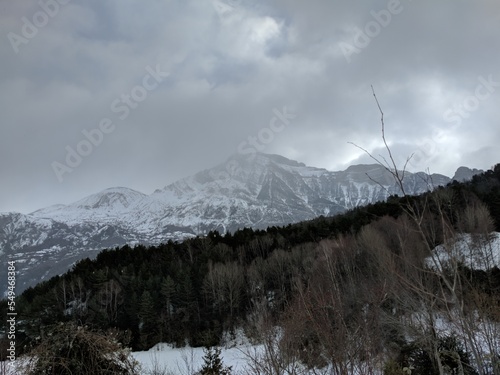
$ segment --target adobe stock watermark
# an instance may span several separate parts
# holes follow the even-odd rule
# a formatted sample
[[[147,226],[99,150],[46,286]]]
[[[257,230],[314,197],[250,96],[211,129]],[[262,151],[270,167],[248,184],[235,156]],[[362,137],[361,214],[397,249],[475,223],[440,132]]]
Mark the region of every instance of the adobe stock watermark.
[[[52,161],[51,166],[59,182],[63,182],[65,173],[70,173],[82,163],[85,157],[89,156],[93,152],[95,148],[102,144],[106,134],[111,134],[116,128],[114,121],[108,117],[103,117],[95,128],[88,130],[86,129],[82,130],[83,139],[77,143],[75,147],[68,145],[65,147],[66,155],[64,162]],[[129,116],[132,110],[138,107],[140,103],[147,99],[149,93],[157,88],[165,78],[169,76],[169,73],[161,71],[161,67],[158,63],[154,69],[149,65],[145,68],[146,73],[143,77],[140,85],[133,87],[130,92],[122,95],[111,102],[110,107],[110,111],[117,115],[118,119],[123,121]]]
[[[248,138],[240,143],[237,148],[238,154],[247,156],[249,160],[255,157],[258,152],[264,151],[265,147],[273,141],[276,135],[284,130],[291,124],[291,120],[295,119],[297,115],[288,111],[288,109],[285,105],[281,111],[275,108],[273,110],[274,115],[271,119],[268,126],[260,129],[256,135],[248,136]],[[240,167],[239,162],[235,159],[231,159],[226,164],[223,171],[220,172],[210,171],[211,176],[216,180],[229,180],[236,173]]]
[[[439,145],[445,144],[447,135],[456,131],[463,121],[469,118],[472,112],[477,111],[480,107],[481,103],[489,99],[500,85],[500,81],[496,81],[491,73],[487,78],[480,76],[477,78],[478,83],[473,92],[462,101],[454,105],[445,111],[442,117],[449,125],[443,130],[434,131],[432,137],[426,138],[415,153],[410,161],[410,165],[414,167],[420,166],[424,161],[428,160],[438,152]]]
[[[460,103],[455,105],[444,112],[443,117],[444,120],[451,123],[455,126],[461,125],[463,119],[468,119],[471,113],[479,109],[481,102],[488,100],[498,87],[500,87],[500,82],[494,81],[493,76],[490,74],[487,79],[482,76],[478,76],[478,83],[474,91],[474,93],[468,96]]]
[[[362,29],[356,27],[355,29],[356,33],[352,42],[353,43],[341,42],[340,41],[339,46],[347,62],[350,63],[352,59],[350,58],[354,54],[360,54],[362,50],[368,47],[372,40],[378,36],[384,28],[385,28],[390,24],[394,16],[400,14],[404,9],[404,8],[400,0],[389,0],[386,8],[379,11],[371,10],[370,13],[372,17],[372,20],[368,21]]]
[[[11,31],[7,33],[7,37],[15,53],[18,54],[20,50],[20,46],[28,44],[30,41],[38,35],[40,29],[44,28],[49,23],[50,19],[55,17],[59,14],[61,7],[68,4],[71,0],[40,0],[38,3],[40,10],[34,13],[30,18],[23,16],[21,20],[22,25],[20,30],[20,34]]]
[[[220,19],[222,20],[235,13],[237,9],[241,4],[242,0],[212,0],[212,4]]]
[[[7,358],[11,366],[16,359],[16,319],[17,315],[16,308],[16,296],[15,292],[16,284],[16,266],[14,261],[8,261],[7,294],[7,323],[6,336],[8,345],[6,358]]]

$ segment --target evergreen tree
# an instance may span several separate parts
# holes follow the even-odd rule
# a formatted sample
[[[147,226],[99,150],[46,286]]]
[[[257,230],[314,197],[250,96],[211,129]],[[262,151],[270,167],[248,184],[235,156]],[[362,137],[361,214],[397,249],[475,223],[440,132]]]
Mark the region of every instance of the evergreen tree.
[[[199,373],[201,375],[230,375],[232,370],[232,366],[225,366],[221,358],[221,348],[216,348],[211,347],[204,349],[204,358],[203,356],[204,363],[202,368]]]
[[[165,308],[167,312],[168,316],[171,316],[173,314],[174,308],[173,304],[172,304],[175,291],[175,284],[173,280],[169,274],[167,277],[163,279],[162,284],[161,282],[160,292],[163,298],[163,305]]]
[[[149,291],[144,291],[141,297],[139,314],[140,322],[139,326],[140,330],[140,341],[141,345],[144,349],[148,349],[154,343],[156,328],[156,318],[154,302]]]
[[[173,315],[175,311],[173,303],[173,299],[175,291],[175,284],[173,280],[169,275],[167,278],[164,278],[161,284],[160,289],[160,293],[162,297],[162,308],[160,316],[161,322],[160,333],[162,341],[171,341],[173,337],[172,332],[172,327]]]

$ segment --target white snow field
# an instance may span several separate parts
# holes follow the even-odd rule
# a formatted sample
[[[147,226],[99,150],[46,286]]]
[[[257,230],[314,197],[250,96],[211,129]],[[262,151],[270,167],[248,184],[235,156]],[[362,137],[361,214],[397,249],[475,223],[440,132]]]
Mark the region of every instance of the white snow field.
[[[435,248],[433,256],[427,259],[427,263],[429,267],[439,269],[443,266],[445,266],[451,262],[457,261],[474,270],[489,270],[495,267],[500,267],[500,232],[491,232],[488,236],[482,235],[460,234],[455,240],[448,244],[440,245]]]
[[[148,351],[134,352],[131,354],[140,362],[143,374],[186,375],[190,375],[194,374],[202,368],[204,352],[203,348],[193,348],[189,347],[181,348],[174,348],[168,344],[161,343],[156,345]],[[225,366],[231,366],[234,374],[245,373],[246,359],[244,353],[247,347],[242,345],[235,347],[221,350],[221,354],[222,360]]]

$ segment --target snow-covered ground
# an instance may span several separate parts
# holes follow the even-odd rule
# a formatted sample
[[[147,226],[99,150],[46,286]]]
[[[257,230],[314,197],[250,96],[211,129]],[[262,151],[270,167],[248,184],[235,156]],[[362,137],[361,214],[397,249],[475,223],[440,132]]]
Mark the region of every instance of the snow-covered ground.
[[[457,261],[472,269],[479,270],[488,270],[494,267],[500,267],[500,232],[492,232],[489,236],[481,235],[461,234],[447,244],[437,246],[434,250],[434,255],[426,260],[430,267],[437,267],[439,269],[452,261]]]
[[[171,344],[159,343],[147,351],[132,352],[132,356],[141,364],[142,374],[147,375],[192,375],[199,371],[203,366],[204,348],[194,348],[187,346],[180,348],[175,348]],[[220,347],[221,351],[221,358],[224,366],[231,366],[233,374],[248,374],[249,356],[254,356],[263,348],[258,345],[252,345],[242,329],[238,329],[231,334],[226,333],[223,338],[223,345]]]
[[[131,355],[139,362],[141,370],[141,375],[192,375],[198,372],[203,366],[204,348],[194,348],[187,346],[180,348],[174,348],[172,344],[160,343],[146,351],[131,352]],[[224,366],[230,366],[232,370],[232,374],[238,375],[251,373],[248,367],[250,355],[254,357],[263,349],[258,345],[252,345],[246,337],[243,330],[239,329],[231,334],[225,334],[223,340],[225,345],[221,347],[221,356]],[[20,368],[22,359],[17,359],[14,363],[4,362],[0,362],[0,375],[22,375]]]
[[[203,360],[205,353],[203,348],[193,348],[188,346],[181,348],[176,348],[166,343],[160,343],[146,351],[131,352],[131,355],[140,363],[140,375],[193,375],[199,372],[203,365]],[[265,348],[261,345],[252,345],[243,336],[242,340],[232,340],[220,348],[223,365],[231,368],[231,373],[235,375],[249,375],[255,373],[252,368],[259,362]],[[292,373],[306,375],[334,373],[333,369],[329,367],[323,369],[309,370],[297,363],[291,363],[288,367],[289,371],[283,373]],[[442,334],[456,334],[454,324],[446,319],[438,316],[436,320],[436,328]],[[352,368],[351,375],[359,375],[369,373],[382,375],[382,370],[371,367],[367,364],[357,363]],[[489,327],[478,327],[475,338],[482,353],[488,353],[490,348],[487,344],[488,339],[483,336]],[[23,375],[20,371],[16,370],[16,366],[0,362],[0,375]],[[498,348],[499,341],[492,344]],[[413,317],[418,319],[417,314]]]
[[[169,344],[161,343],[156,345],[148,351],[132,352],[132,356],[138,361],[141,367],[141,374],[146,375],[192,375],[199,371],[202,367],[203,363],[204,352],[203,348],[193,348],[189,347],[181,348],[174,348]],[[253,347],[246,345],[241,345],[226,349],[222,347],[221,354],[222,360],[225,366],[232,366],[232,374],[243,374],[247,365],[247,359],[245,353],[253,353],[247,351]],[[0,362],[0,375],[21,375],[18,368],[19,362],[16,363]]]
[[[204,352],[203,348],[193,348],[189,347],[181,348],[174,348],[168,344],[161,343],[156,345],[148,351],[134,352],[131,354],[140,362],[143,374],[187,375],[191,375],[202,369]],[[225,366],[231,366],[234,374],[244,373],[248,359],[245,354],[249,348],[246,344],[226,349],[222,347],[221,354],[222,360]]]

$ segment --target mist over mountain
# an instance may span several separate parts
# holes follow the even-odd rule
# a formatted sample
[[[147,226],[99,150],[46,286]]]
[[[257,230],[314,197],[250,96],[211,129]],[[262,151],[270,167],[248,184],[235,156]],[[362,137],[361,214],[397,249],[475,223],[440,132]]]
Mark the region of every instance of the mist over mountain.
[[[68,205],[57,205],[43,208],[26,215],[18,213],[0,213],[0,259],[16,261],[18,272],[17,289],[18,293],[40,281],[65,272],[76,260],[95,256],[100,250],[128,244],[141,244],[152,245],[171,240],[177,241],[217,230],[223,233],[245,227],[260,229],[308,220],[321,215],[331,216],[359,206],[384,200],[391,194],[401,194],[390,173],[381,165],[354,165],[343,171],[333,172],[303,164],[278,155],[257,154],[253,155],[234,155],[222,164],[166,186],[149,195],[124,187],[109,188]],[[448,183],[453,179],[443,175],[405,172],[404,189],[408,194],[419,194]],[[459,180],[468,179],[481,171],[461,167],[453,178]],[[2,292],[7,288],[2,277]]]

